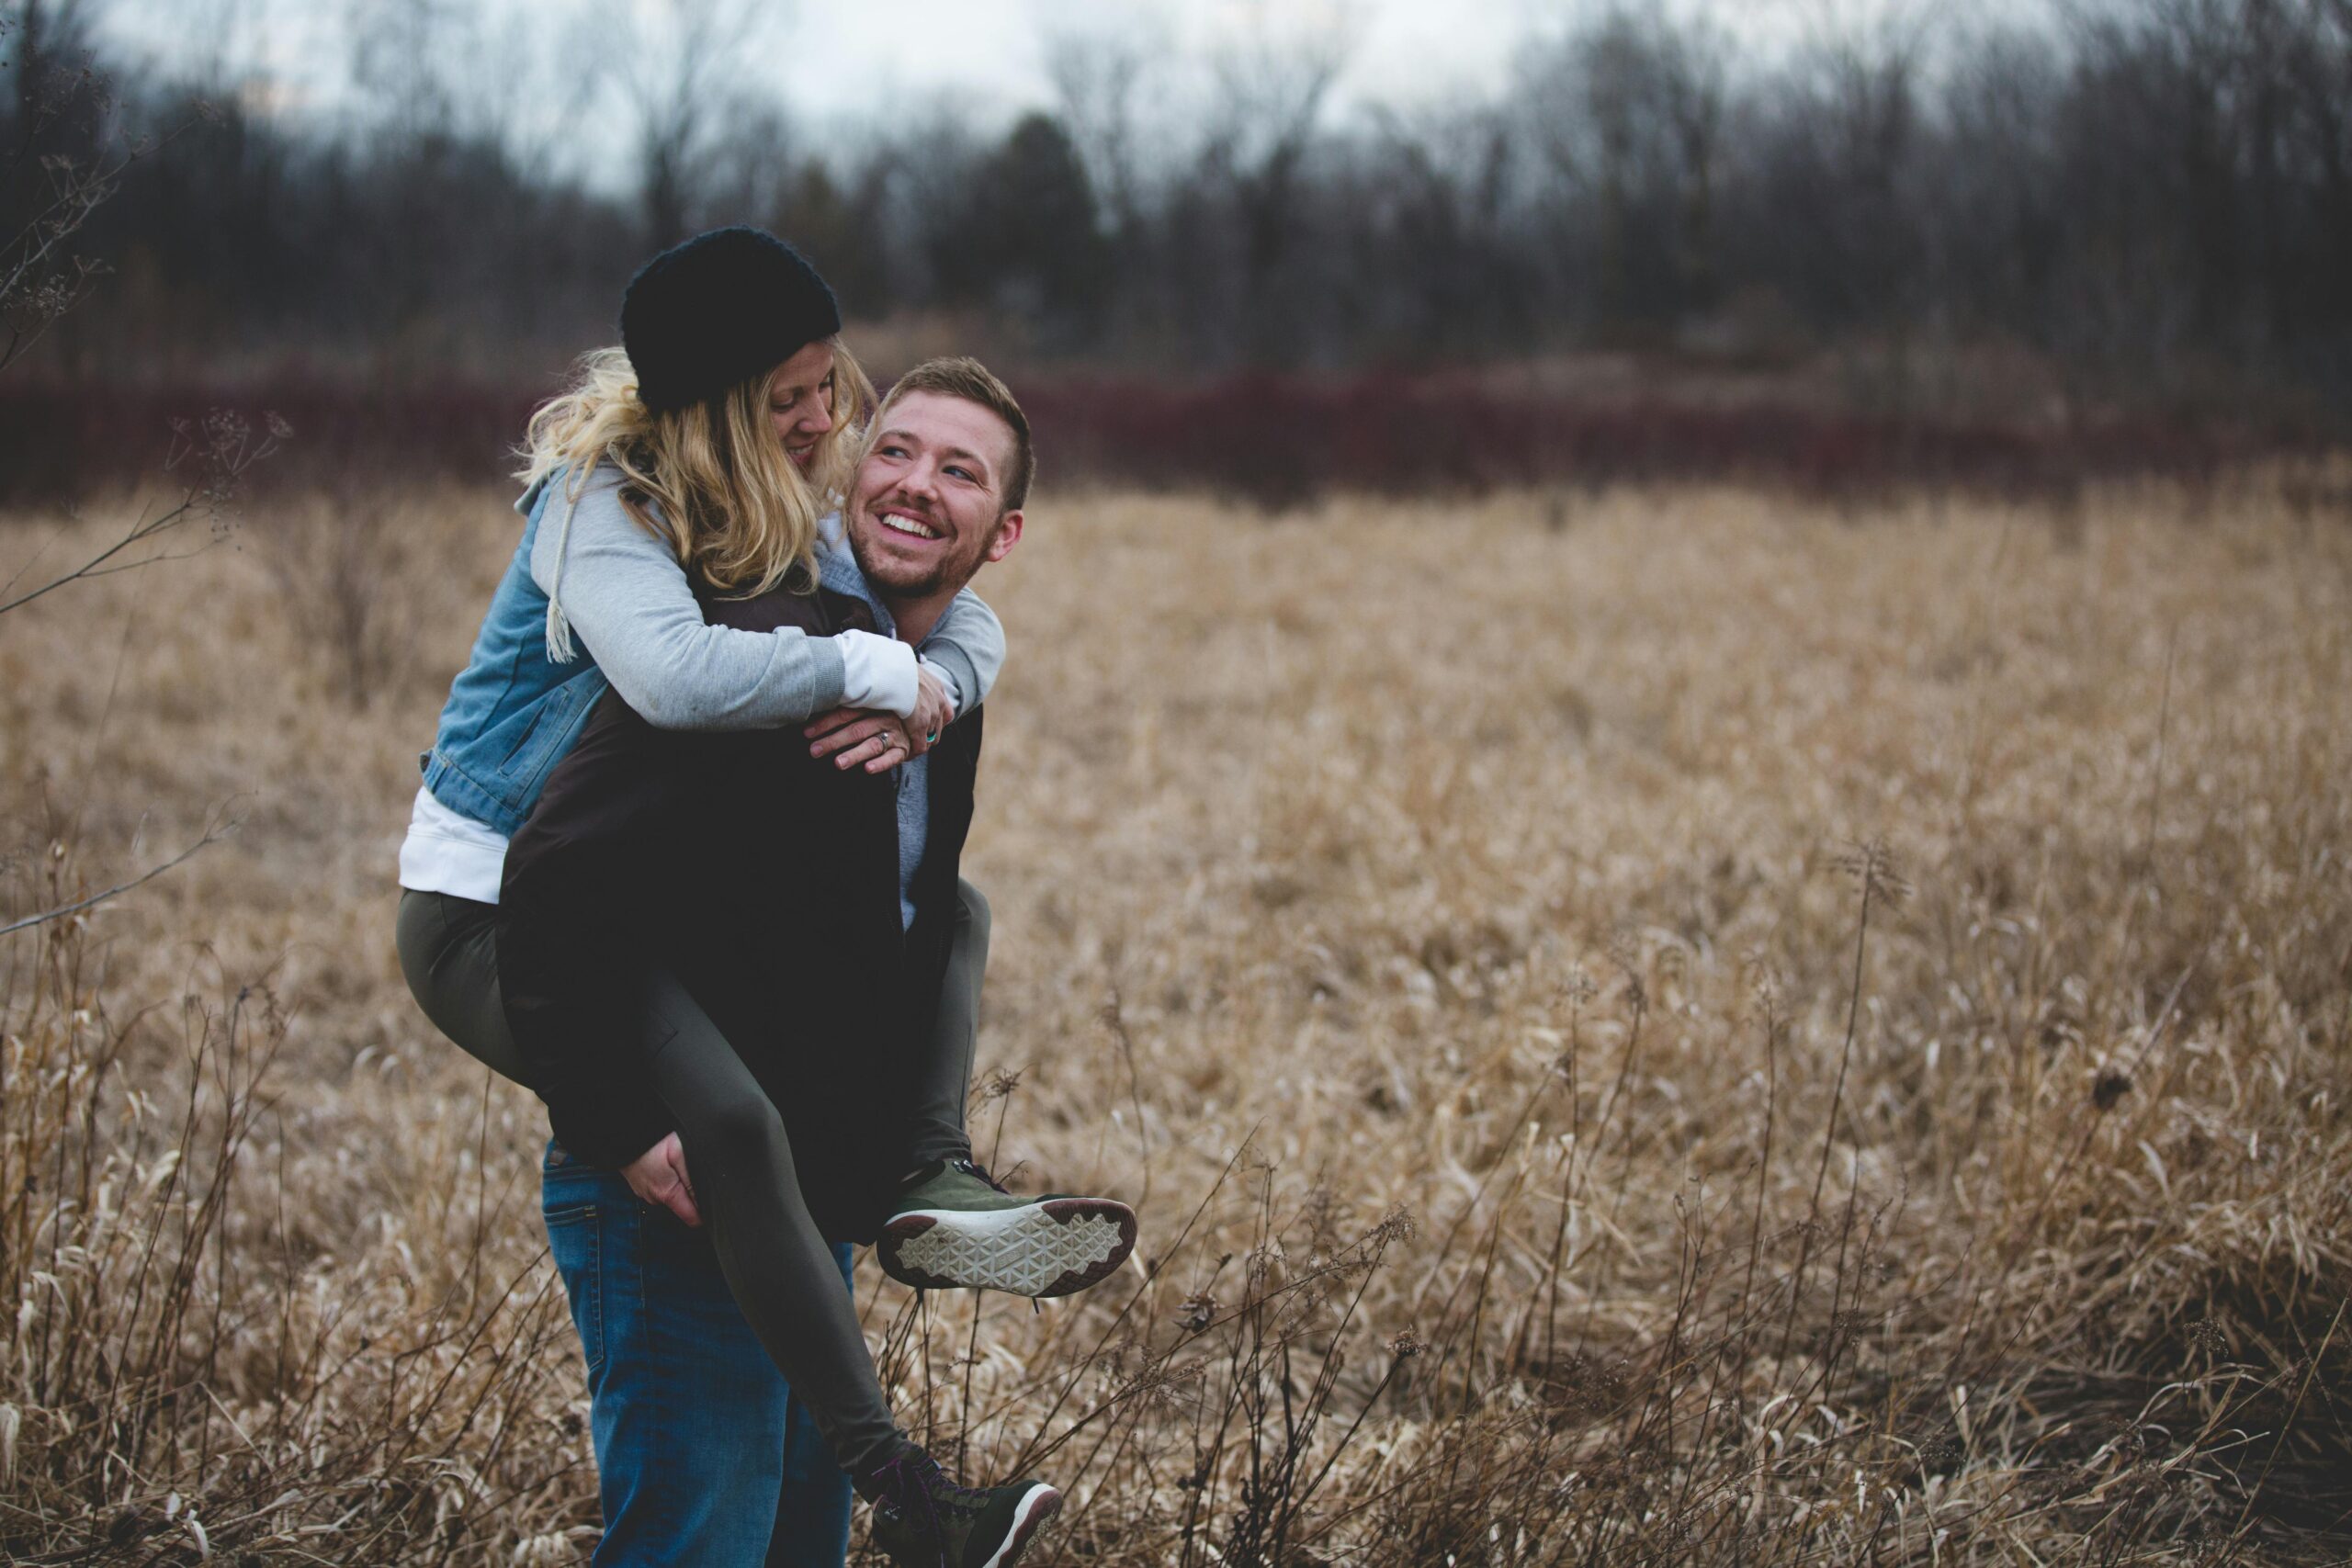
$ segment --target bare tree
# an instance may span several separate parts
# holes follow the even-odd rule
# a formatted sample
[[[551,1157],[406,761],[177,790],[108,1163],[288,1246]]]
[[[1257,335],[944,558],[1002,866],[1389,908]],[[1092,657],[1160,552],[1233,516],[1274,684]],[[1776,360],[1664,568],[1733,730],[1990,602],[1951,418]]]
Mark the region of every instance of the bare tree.
[[[1228,204],[1238,231],[1238,269],[1235,318],[1242,323],[1244,352],[1255,361],[1283,363],[1297,357],[1302,313],[1282,274],[1294,256],[1307,186],[1308,163],[1326,101],[1350,54],[1359,7],[1343,4],[1278,32],[1261,10],[1246,34],[1214,61],[1215,88],[1200,169]]]
[[[71,6],[44,11],[36,0],[25,0],[14,14],[0,14],[0,41],[16,73],[6,172],[12,201],[0,226],[0,316],[8,334],[0,343],[0,370],[6,370],[42,332],[83,301],[104,265],[75,247],[93,217],[117,194],[123,171],[149,151],[149,143],[111,140],[107,85],[86,62],[74,62],[63,44],[74,36]],[[261,434],[234,413],[217,413],[176,426],[173,462],[187,481],[176,505],[141,513],[114,541],[63,567],[40,570],[40,550],[0,584],[0,617],[67,587],[174,558],[167,536],[195,517],[215,519],[248,467],[269,455],[288,432],[274,413]],[[0,924],[2,936],[68,918],[160,876],[234,829],[217,818],[193,844],[160,864],[93,895]],[[41,176],[25,197],[18,181],[29,167]]]
[[[342,0],[327,9],[358,91],[329,115],[300,118],[244,78],[270,0],[201,0],[200,80],[132,74],[120,100],[33,90],[77,81],[94,0],[0,0],[0,357],[93,364],[149,352],[148,370],[291,355],[433,377],[456,363],[489,380],[540,374],[608,322],[610,296],[636,255],[724,215],[770,223],[809,243],[863,314],[914,303],[989,307],[1034,325],[1033,349],[1205,366],[1356,363],[1611,339],[1833,353],[1859,399],[1926,389],[1905,364],[1941,374],[1964,336],[2023,346],[2082,395],[2214,395],[2283,381],[2352,403],[2352,0],[2067,0],[2000,27],[1901,0],[1794,0],[1815,25],[1775,53],[1734,48],[1706,0],[1575,0],[1567,26],[1529,35],[1507,92],[1487,102],[1343,118],[1332,112],[1356,14],[1261,3],[1233,47],[1187,55],[1168,5],[1081,14],[1064,0],[1045,51],[1056,111],[997,134],[1001,106],[927,94],[863,138],[830,142],[787,116],[760,62],[779,53],[770,7],[751,0]],[[101,449],[89,422],[23,399],[0,427],[0,488],[16,496],[70,489],[73,463],[43,428]],[[222,101],[216,130],[132,161],[126,128],[170,124],[199,86]],[[115,310],[49,328],[99,279],[98,256],[127,260]]]
[[[78,0],[17,0],[9,11],[0,12],[0,35],[7,52],[4,62],[10,71],[13,128],[19,130],[40,119],[53,119],[62,104],[76,96],[71,78],[82,73],[87,85],[88,47],[86,15]]]
[[[182,10],[188,42],[183,73],[187,82],[210,96],[231,96],[255,73],[266,19],[258,14],[266,0],[187,0]]]
[[[465,58],[474,8],[450,0],[353,0],[347,14],[352,74],[378,134],[389,134],[407,143],[416,144],[457,134],[458,105],[452,79],[457,62]]]
[[[801,164],[793,155],[797,139],[780,105],[755,96],[723,105],[716,117],[719,127],[707,140],[698,176],[701,199],[715,212],[785,231],[800,181]]]
[[[1529,269],[1513,249],[1511,231],[1523,157],[1514,118],[1484,105],[1464,109],[1377,114],[1378,137],[1363,155],[1363,197],[1354,204],[1371,231],[1358,241],[1369,248],[1358,266],[1376,267],[1385,257],[1396,281],[1369,309],[1365,330],[1390,358],[1459,357],[1463,353],[1527,348],[1533,325]]]
[[[655,0],[649,4],[607,6],[608,36],[618,41],[616,76],[634,125],[639,197],[649,240],[658,249],[675,243],[688,233],[704,195],[704,157],[728,108],[741,106],[752,96],[745,61],[758,56],[785,8],[747,0]]]
[[[0,148],[0,371],[14,364],[51,325],[81,301],[105,269],[102,263],[76,249],[76,240],[94,214],[115,192],[122,172],[146,149],[108,144],[106,130],[112,107],[104,83],[88,61],[77,6],[21,0],[12,11],[0,11],[0,66],[9,70],[11,87],[5,148]]]
[[[1916,257],[1905,222],[1911,156],[1917,146],[1923,112],[1921,81],[1928,44],[1929,13],[1916,6],[1895,6],[1863,22],[1849,23],[1825,32],[1815,55],[1820,78],[1817,99],[1840,189],[1839,205],[1848,215],[1849,262],[1864,310],[1882,309],[1893,301]]]
[[[1161,105],[1170,43],[1154,18],[1123,17],[1117,26],[1065,28],[1049,36],[1044,47],[1046,71],[1055,91],[1057,118],[1067,127],[1084,158],[1092,186],[1111,220],[1114,239],[1122,242],[1140,231],[1145,197],[1145,134]]]
[[[1606,315],[1627,320],[1668,320],[1711,300],[1716,287],[1714,213],[1727,92],[1729,42],[1702,17],[1678,18],[1669,11],[1613,6],[1528,54],[1518,79],[1534,137],[1570,199],[1590,209],[1583,228],[1597,247],[1598,300]]]

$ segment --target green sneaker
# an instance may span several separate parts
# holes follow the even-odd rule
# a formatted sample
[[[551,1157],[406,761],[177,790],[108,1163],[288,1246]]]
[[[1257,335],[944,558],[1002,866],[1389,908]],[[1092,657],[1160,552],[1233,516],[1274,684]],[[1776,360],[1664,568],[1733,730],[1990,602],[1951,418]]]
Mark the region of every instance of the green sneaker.
[[[1090,1287],[1114,1273],[1132,1252],[1137,1235],[1134,1212],[1114,1200],[1051,1194],[1028,1199],[1010,1193],[967,1159],[928,1166],[906,1185],[876,1245],[883,1271],[905,1284],[932,1289],[993,1289],[1033,1297],[1060,1296]]]
[[[1061,1498],[1056,1487],[1027,1480],[992,1488],[966,1488],[951,1483],[929,1454],[910,1444],[870,1476],[862,1489],[873,1498],[872,1540],[901,1568],[1004,1568],[1019,1558],[1039,1528],[1059,1509]]]

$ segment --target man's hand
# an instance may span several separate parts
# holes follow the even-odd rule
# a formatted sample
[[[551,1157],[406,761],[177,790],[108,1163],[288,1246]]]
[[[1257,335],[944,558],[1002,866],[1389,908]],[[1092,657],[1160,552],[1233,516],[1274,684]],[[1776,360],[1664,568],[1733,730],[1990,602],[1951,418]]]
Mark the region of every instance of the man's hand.
[[[930,750],[950,716],[944,684],[927,668],[919,672],[919,698],[915,713],[904,721],[887,712],[841,706],[819,716],[805,726],[804,734],[812,739],[811,755],[818,758],[832,757],[841,769],[862,765],[868,773],[878,773]]]
[[[678,1134],[673,1132],[623,1168],[622,1173],[632,1191],[649,1205],[666,1208],[688,1226],[699,1226],[700,1219]]]

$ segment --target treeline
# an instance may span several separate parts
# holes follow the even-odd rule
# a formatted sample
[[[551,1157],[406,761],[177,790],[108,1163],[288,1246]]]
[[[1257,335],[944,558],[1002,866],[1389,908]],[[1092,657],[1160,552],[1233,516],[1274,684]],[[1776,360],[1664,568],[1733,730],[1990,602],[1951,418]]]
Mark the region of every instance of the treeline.
[[[1731,366],[1791,365],[1838,348],[1848,408],[1975,412],[2029,384],[2045,402],[2139,394],[2177,407],[2245,408],[2249,394],[2344,412],[2352,390],[2352,0],[2080,0],[2033,22],[1996,28],[1897,10],[1754,62],[1704,10],[1598,5],[1524,40],[1508,92],[1442,112],[1333,114],[1347,43],[1333,33],[1266,39],[1210,62],[1180,59],[1146,29],[1062,36],[1049,49],[1057,101],[994,135],[935,114],[820,145],[748,73],[756,7],[727,0],[603,9],[492,38],[488,8],[363,0],[351,6],[348,101],[300,107],[219,57],[169,67],[102,57],[89,5],[5,0],[0,235],[17,232],[53,190],[58,157],[107,168],[108,187],[73,250],[107,265],[105,307],[55,321],[32,362],[46,375],[177,378],[283,368],[386,378],[537,378],[607,332],[618,284],[650,248],[715,221],[760,221],[808,248],[861,320],[944,312],[1006,356],[1178,374],[1466,365],[1601,347]],[[629,180],[590,182],[565,151],[588,122],[626,127]],[[590,21],[605,28],[600,70],[548,65],[531,44]]]

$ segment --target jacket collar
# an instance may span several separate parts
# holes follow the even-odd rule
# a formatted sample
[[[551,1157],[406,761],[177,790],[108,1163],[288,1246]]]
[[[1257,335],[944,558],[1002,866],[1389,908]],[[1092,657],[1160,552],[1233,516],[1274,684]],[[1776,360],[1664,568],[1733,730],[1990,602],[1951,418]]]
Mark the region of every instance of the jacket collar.
[[[822,587],[862,600],[873,614],[877,633],[890,637],[896,635],[895,619],[861,571],[847,540],[842,513],[835,511],[819,521],[819,581]]]

